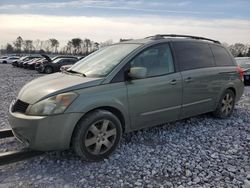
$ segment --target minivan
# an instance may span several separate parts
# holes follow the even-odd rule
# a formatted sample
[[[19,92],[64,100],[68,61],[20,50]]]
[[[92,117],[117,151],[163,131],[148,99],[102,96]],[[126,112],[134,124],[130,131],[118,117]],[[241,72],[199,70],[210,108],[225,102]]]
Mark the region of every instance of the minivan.
[[[242,96],[244,88],[242,71],[237,65],[231,53],[217,41],[201,37],[182,35],[156,35],[147,38],[122,42],[103,48],[82,59],[66,71],[52,74],[33,80],[21,89],[16,100],[11,103],[9,110],[9,121],[15,136],[33,150],[47,151],[52,150],[63,150],[71,148],[84,160],[95,161],[102,160],[111,154],[119,144],[122,134],[132,131],[194,116],[210,112],[217,118],[227,118],[232,115],[235,104]]]

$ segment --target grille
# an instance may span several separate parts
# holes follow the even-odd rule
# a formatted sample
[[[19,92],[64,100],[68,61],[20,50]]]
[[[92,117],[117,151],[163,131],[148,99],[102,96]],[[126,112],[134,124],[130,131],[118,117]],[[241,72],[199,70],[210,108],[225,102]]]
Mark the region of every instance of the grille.
[[[27,108],[28,108],[29,104],[18,99],[14,104],[12,108],[12,112],[16,112],[25,113]]]

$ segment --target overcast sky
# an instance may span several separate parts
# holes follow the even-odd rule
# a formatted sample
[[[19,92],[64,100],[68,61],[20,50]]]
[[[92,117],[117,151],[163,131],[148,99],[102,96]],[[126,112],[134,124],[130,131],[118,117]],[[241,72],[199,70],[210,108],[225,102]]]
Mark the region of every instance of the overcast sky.
[[[250,43],[250,0],[211,0],[207,1],[195,0],[135,0],[131,1],[119,0],[76,0],[72,1],[46,0],[38,0],[34,1],[28,0],[0,0],[0,45],[4,45],[8,42],[14,41],[19,35],[26,39],[40,39],[45,40],[51,38],[56,38],[62,43],[61,47],[69,40],[74,37],[89,38],[98,42],[104,41],[110,39],[117,41],[121,38],[143,38],[150,35],[167,33],[196,35],[213,38],[229,44],[237,42]]]

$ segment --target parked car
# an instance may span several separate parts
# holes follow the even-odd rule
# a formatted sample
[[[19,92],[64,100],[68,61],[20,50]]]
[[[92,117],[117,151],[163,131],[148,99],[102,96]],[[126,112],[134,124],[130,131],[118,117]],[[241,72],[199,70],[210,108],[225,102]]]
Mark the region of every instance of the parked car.
[[[6,64],[11,64],[13,62],[18,60],[20,58],[16,56],[11,56],[0,60],[1,63]]]
[[[7,56],[1,56],[0,59],[0,63],[1,63],[6,59],[9,57]]]
[[[41,68],[40,69],[41,64],[43,64],[50,63],[59,58],[78,58],[74,56],[62,55],[56,56],[52,58],[51,58],[48,56],[44,54],[41,55],[45,58],[45,59],[41,61],[38,61],[35,65],[35,71],[36,69],[39,73],[39,71]]]
[[[29,64],[33,62],[44,58],[40,57],[42,56],[37,56],[39,57],[34,57],[29,59],[29,60],[23,62],[23,65],[22,65],[24,69],[28,69],[29,68]]]
[[[37,58],[32,60],[29,62],[28,62],[26,66],[27,66],[27,69],[34,70],[35,70],[35,66],[37,62],[38,63],[44,61],[45,58],[41,57],[42,58]]]
[[[245,85],[250,85],[250,57],[238,57],[240,58],[235,58],[238,65],[242,68],[244,72],[243,71],[244,77],[244,81]]]
[[[21,58],[19,59],[21,60],[17,60],[17,61],[12,63],[13,66],[24,68],[24,64],[31,60],[36,58],[40,58],[42,56],[38,55],[32,55],[28,56],[25,56]]]
[[[36,70],[40,73],[52,74],[50,73],[52,73],[61,71],[60,70],[61,66],[66,65],[71,65],[75,63],[75,62],[79,60],[76,58],[57,58],[57,59],[51,62],[44,62],[40,64],[39,69]]]
[[[123,134],[132,131],[194,116],[205,113],[212,112],[216,118],[229,118],[233,112],[235,103],[241,98],[244,89],[242,69],[238,67],[231,53],[217,41],[200,37],[180,35],[158,35],[139,40],[133,40],[112,45],[99,50],[93,53],[75,64],[68,70],[61,73],[57,73],[35,79],[22,88],[17,99],[10,104],[9,121],[15,136],[20,140],[26,143],[31,149],[44,151],[55,150],[63,150],[72,147],[75,152],[85,160],[98,161],[110,155],[116,148]]]

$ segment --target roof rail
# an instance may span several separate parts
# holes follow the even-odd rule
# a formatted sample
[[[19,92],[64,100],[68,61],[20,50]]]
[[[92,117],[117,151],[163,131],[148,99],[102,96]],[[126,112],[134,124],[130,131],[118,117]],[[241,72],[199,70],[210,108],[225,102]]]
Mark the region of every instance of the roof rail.
[[[157,34],[157,35],[146,37],[147,38],[152,38],[153,40],[157,40],[162,39],[166,37],[178,37],[189,38],[199,40],[205,40],[213,42],[219,44],[221,44],[219,41],[207,38],[195,36],[185,35],[169,34]]]

